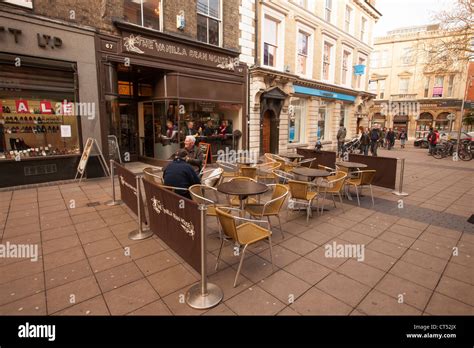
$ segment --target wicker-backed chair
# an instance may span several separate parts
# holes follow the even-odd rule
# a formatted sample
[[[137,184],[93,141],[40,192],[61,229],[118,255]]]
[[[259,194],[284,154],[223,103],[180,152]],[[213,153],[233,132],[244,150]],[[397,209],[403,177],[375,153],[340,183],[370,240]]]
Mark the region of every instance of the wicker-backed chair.
[[[284,238],[280,217],[280,212],[283,205],[289,192],[288,188],[284,185],[278,184],[273,185],[267,185],[275,187],[270,201],[264,203],[256,204],[249,204],[245,206],[245,211],[255,218],[259,218],[260,220],[266,217],[271,227],[270,217],[273,216],[278,218],[281,233],[283,238]]]
[[[240,176],[245,177],[247,177],[256,180],[257,178],[257,167],[243,166],[240,168]]]
[[[276,182],[276,177],[273,171],[279,169],[281,165],[280,163],[275,161],[276,162],[268,162],[258,165],[257,166],[257,181],[267,181],[267,180],[271,181]]]
[[[344,208],[342,200],[342,193],[347,176],[347,173],[342,171],[338,171],[330,176],[324,179],[323,180],[324,185],[319,185],[320,189],[320,195],[323,196],[323,200],[321,208],[321,215],[323,214],[324,208],[324,201],[326,198],[327,194],[330,194],[333,200],[335,208],[336,206],[334,195],[338,195],[340,200],[341,206],[344,213]]]
[[[307,182],[293,180],[289,180],[288,183],[290,195],[290,200],[294,203],[299,203],[307,206],[307,223],[309,222],[309,218],[312,214],[312,204],[314,200],[318,196],[318,192],[309,190],[311,187],[316,185],[311,183]]]
[[[243,246],[241,257],[233,285],[235,287],[241,270],[246,250],[248,246],[263,240],[268,239],[269,243],[272,268],[273,272],[273,254],[271,237],[272,233],[268,221],[262,220],[253,220],[230,215],[233,209],[225,208],[216,208],[216,212],[224,234],[231,239],[240,246]],[[217,271],[224,240],[222,238],[215,268]],[[265,228],[256,224],[266,224],[269,228]],[[242,221],[243,223],[239,225],[235,223]]]
[[[376,172],[376,170],[364,170],[360,171],[355,171],[350,173],[356,175],[355,177],[349,178],[346,182],[347,185],[351,185],[355,187],[356,191],[357,198],[358,204],[360,207],[360,202],[358,188],[359,187],[361,188],[361,192],[364,186],[368,186],[370,189],[371,196],[372,200],[372,206],[374,206],[374,200],[372,188],[372,182],[375,176]]]
[[[304,159],[298,162],[297,163],[298,167],[299,166],[305,167],[312,168],[313,162],[316,161],[316,158],[306,158],[308,159]]]
[[[332,174],[336,172],[336,170],[337,169],[326,166],[318,164],[318,169],[325,170]]]
[[[151,167],[147,167],[143,169],[143,171],[144,177],[150,181],[160,185],[164,184],[163,183],[163,172],[161,168]]]
[[[223,171],[220,178],[218,183],[216,184],[219,184],[225,181],[225,179],[229,179],[231,178],[238,177],[239,175],[239,168],[237,164],[235,163],[217,160],[216,162],[219,167],[223,169]]]
[[[278,169],[274,170],[273,169],[273,174],[274,174],[278,182],[288,187],[288,181],[291,180],[295,180],[296,178],[294,174]]]

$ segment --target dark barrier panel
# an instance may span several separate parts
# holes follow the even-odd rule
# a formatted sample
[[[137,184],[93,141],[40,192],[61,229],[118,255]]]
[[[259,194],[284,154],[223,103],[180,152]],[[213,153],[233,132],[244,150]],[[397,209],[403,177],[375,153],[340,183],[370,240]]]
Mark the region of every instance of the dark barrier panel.
[[[197,271],[201,274],[201,213],[196,203],[157,185],[144,178],[143,181],[150,222],[150,229],[172,249]]]
[[[136,179],[136,175],[121,165],[115,162],[115,172],[117,175],[119,183],[122,201],[138,216],[137,203],[137,192],[136,188],[137,186]],[[140,205],[141,212],[144,212],[143,202],[142,199]]]
[[[356,154],[349,154],[349,161],[354,162],[362,163],[367,165],[368,167],[363,169],[372,169],[376,170],[376,174],[373,181],[373,185],[393,189],[395,189],[396,182],[397,168],[397,164],[398,160],[394,158],[374,156],[368,156]]]
[[[335,168],[336,154],[335,152],[329,151],[317,151],[313,149],[297,148],[297,153],[304,156],[306,160],[306,158],[316,158],[316,161],[313,162],[311,166],[313,168],[317,168],[318,165],[323,165],[328,167]]]

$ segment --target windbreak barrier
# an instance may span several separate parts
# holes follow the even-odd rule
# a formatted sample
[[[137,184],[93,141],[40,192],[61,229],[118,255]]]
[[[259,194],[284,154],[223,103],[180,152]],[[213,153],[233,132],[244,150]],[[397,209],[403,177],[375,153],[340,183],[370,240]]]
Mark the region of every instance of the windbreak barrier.
[[[376,156],[368,156],[356,154],[349,154],[349,162],[356,162],[366,164],[368,168],[364,168],[361,170],[376,170],[376,173],[372,183],[372,185],[386,188],[395,189],[396,184],[397,168],[397,158],[384,157]]]
[[[136,174],[135,174],[116,162],[115,163],[115,171],[117,175],[119,183],[122,201],[138,216],[137,190],[137,183]],[[144,207],[142,198],[140,200],[140,208],[141,212],[144,212]]]
[[[311,168],[316,168],[321,165],[333,168],[335,167],[336,153],[331,151],[318,151],[313,149],[297,148],[297,153],[304,156],[304,158],[316,158],[316,160],[312,163]]]

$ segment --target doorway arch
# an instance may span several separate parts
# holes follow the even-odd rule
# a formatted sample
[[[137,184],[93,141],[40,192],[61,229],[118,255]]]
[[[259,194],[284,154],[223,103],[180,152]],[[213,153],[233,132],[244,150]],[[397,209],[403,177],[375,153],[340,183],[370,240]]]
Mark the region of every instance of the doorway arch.
[[[279,135],[280,113],[286,98],[287,98],[287,94],[277,87],[272,87],[262,94],[260,98],[261,102],[260,125],[260,154],[269,153],[277,154],[279,151]]]

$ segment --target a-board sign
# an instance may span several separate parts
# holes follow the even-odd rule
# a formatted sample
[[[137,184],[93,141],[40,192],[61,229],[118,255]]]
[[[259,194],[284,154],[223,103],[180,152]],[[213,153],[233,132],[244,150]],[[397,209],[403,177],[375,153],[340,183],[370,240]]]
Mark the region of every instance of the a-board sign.
[[[198,272],[201,273],[201,212],[198,207],[197,203],[187,199],[144,178],[143,181],[146,199],[146,205],[148,210],[149,224],[150,229],[164,242]]]
[[[92,148],[94,143],[94,139],[92,138],[88,138],[85,145],[84,150],[79,163],[77,170],[81,175],[83,175],[89,158],[91,153]]]

